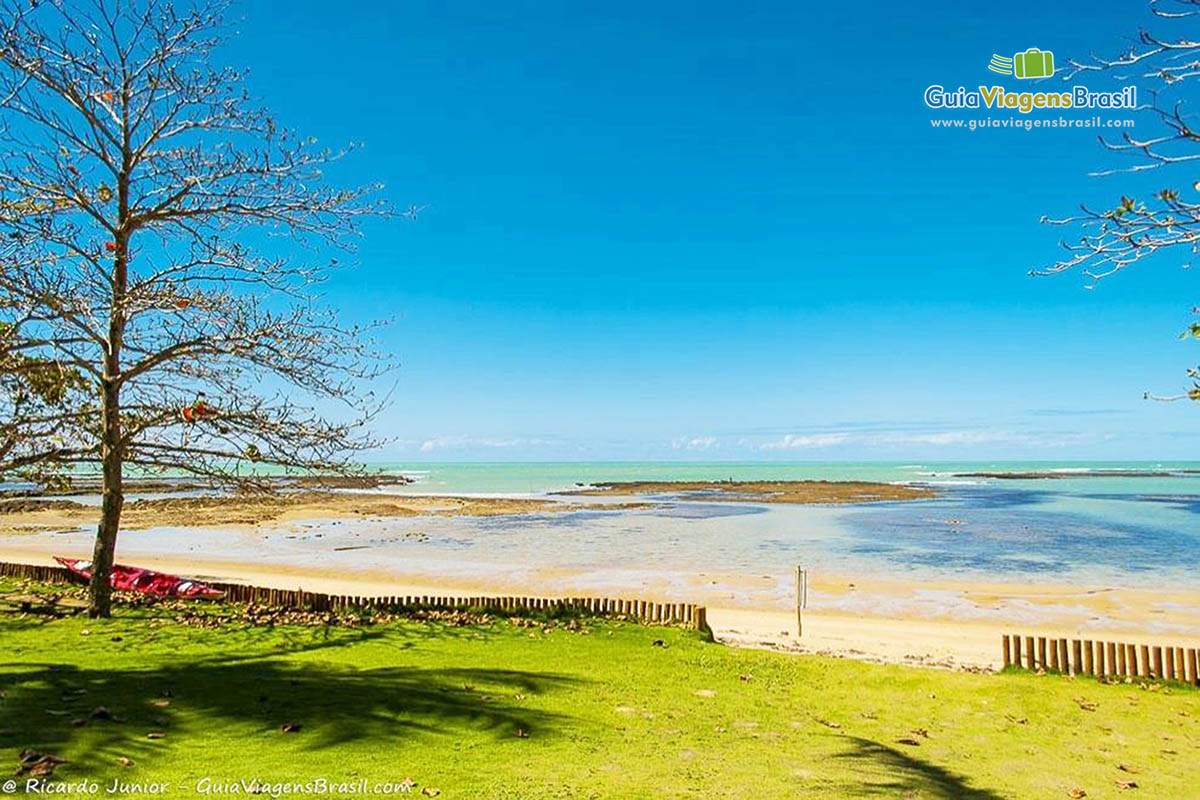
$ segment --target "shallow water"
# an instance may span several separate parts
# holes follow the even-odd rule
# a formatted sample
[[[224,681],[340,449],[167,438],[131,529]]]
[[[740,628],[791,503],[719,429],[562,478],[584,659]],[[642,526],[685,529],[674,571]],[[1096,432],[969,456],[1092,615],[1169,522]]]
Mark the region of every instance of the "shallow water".
[[[696,567],[711,568],[715,557],[753,571],[778,570],[782,564],[804,563],[906,578],[957,577],[1039,581],[1052,574],[1071,581],[1139,583],[1151,579],[1200,588],[1200,475],[1183,472],[1200,468],[1195,462],[1132,463],[945,463],[913,464],[808,462],[788,464],[746,463],[566,464],[439,464],[403,469],[418,479],[407,492],[494,492],[506,490],[537,494],[605,480],[792,479],[869,480],[926,484],[942,493],[932,501],[845,506],[823,509],[717,503],[680,503],[650,514],[626,511],[619,523],[591,521],[586,517],[549,523],[571,529],[577,538],[591,526],[625,525],[620,547],[654,563],[654,546],[682,535],[688,542],[686,559]],[[1052,479],[1003,479],[962,476],[981,472],[1039,472],[1065,476]],[[579,539],[553,542],[552,550],[580,548],[595,560],[606,556]],[[1110,476],[1113,471],[1178,471],[1171,477]],[[484,527],[531,524],[515,521],[481,523]],[[687,523],[720,516],[720,525]]]
[[[492,517],[400,517],[292,522],[245,531],[202,531],[164,528],[124,533],[121,557],[178,554],[266,565],[276,564],[347,572],[371,570],[406,576],[536,587],[545,592],[652,589],[678,597],[726,598],[735,603],[785,607],[792,601],[794,567],[803,564],[816,574],[922,581],[943,580],[1148,587],[1163,585],[1200,589],[1200,475],[1146,478],[1073,476],[1054,480],[1008,480],[954,477],[958,472],[1082,468],[1078,465],[685,464],[681,465],[426,465],[406,492],[541,494],[602,480],[733,478],[818,478],[933,482],[942,494],[934,500],[839,506],[798,506],[661,498],[658,507]],[[90,529],[54,537],[75,549],[88,547]],[[933,605],[950,602],[935,593],[905,601]],[[842,597],[837,600],[848,609],[868,600]]]

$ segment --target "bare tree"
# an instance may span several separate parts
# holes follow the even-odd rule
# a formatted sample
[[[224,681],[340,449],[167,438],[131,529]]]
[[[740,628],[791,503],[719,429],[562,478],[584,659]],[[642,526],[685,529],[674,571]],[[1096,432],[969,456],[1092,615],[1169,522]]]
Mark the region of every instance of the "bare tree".
[[[1200,39],[1191,33],[1200,34],[1200,0],[1150,0],[1150,12],[1166,27],[1180,28],[1191,23],[1192,30],[1169,36],[1143,28],[1123,53],[1107,58],[1070,59],[1063,76],[1068,80],[1082,74],[1106,73],[1118,80],[1138,80],[1139,92],[1150,100],[1138,110],[1154,124],[1154,132],[1148,135],[1125,133],[1117,140],[1100,137],[1101,146],[1120,157],[1130,159],[1127,163],[1092,173],[1097,176],[1164,170],[1164,184],[1183,177],[1180,173],[1200,158],[1200,129],[1181,95],[1200,75]],[[1123,195],[1108,208],[1081,207],[1080,212],[1063,218],[1042,217],[1045,224],[1076,227],[1081,233],[1079,239],[1060,243],[1067,255],[1051,265],[1030,272],[1035,275],[1049,275],[1079,269],[1093,284],[1153,255],[1167,251],[1184,253],[1189,257],[1200,251],[1200,181],[1194,172],[1187,177],[1185,186],[1168,185],[1146,196]],[[1200,368],[1186,371],[1192,384],[1180,394],[1163,397],[1146,392],[1146,398],[1159,400],[1200,399]],[[1200,323],[1191,324],[1181,338],[1200,338]]]
[[[121,516],[125,470],[176,471],[243,488],[268,488],[265,468],[352,473],[354,454],[374,444],[364,426],[379,403],[363,388],[387,368],[367,328],[342,326],[319,302],[316,287],[338,260],[314,266],[288,258],[300,248],[307,259],[324,247],[348,248],[363,215],[388,213],[368,189],[337,190],[326,183],[321,169],[347,152],[323,149],[283,128],[246,93],[243,71],[212,65],[210,53],[222,42],[224,3],[218,0],[178,9],[166,0],[4,0],[0,6],[0,237],[0,412],[0,473],[23,471],[60,476],[88,466],[102,470],[102,510],[92,562],[91,615],[109,615],[111,570]]]

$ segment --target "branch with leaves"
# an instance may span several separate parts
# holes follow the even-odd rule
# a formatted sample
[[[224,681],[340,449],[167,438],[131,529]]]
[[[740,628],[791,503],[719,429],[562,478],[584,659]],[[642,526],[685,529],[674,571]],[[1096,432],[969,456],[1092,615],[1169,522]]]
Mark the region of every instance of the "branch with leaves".
[[[1041,276],[1079,270],[1087,279],[1089,290],[1102,280],[1151,257],[1178,253],[1186,269],[1200,249],[1200,180],[1185,171],[1194,162],[1200,161],[1200,129],[1194,125],[1192,113],[1182,98],[1170,99],[1200,75],[1200,37],[1189,33],[1171,38],[1143,28],[1124,52],[1114,57],[1092,56],[1086,59],[1067,59],[1066,81],[1082,74],[1101,73],[1121,81],[1136,79],[1151,85],[1138,87],[1150,100],[1138,110],[1153,123],[1156,133],[1146,137],[1126,132],[1117,140],[1099,137],[1102,148],[1129,162],[1093,172],[1094,177],[1163,171],[1163,187],[1143,197],[1121,195],[1109,208],[1097,208],[1084,204],[1077,213],[1061,217],[1042,216],[1043,224],[1075,228],[1079,238],[1059,242],[1066,255],[1052,264],[1031,270],[1029,274]],[[1165,25],[1181,26],[1200,16],[1200,0],[1151,1],[1150,12]],[[1179,395],[1160,396],[1146,392],[1146,398],[1159,400],[1200,399],[1197,370],[1188,370],[1194,386]],[[1186,177],[1178,183],[1170,182],[1183,171]]]

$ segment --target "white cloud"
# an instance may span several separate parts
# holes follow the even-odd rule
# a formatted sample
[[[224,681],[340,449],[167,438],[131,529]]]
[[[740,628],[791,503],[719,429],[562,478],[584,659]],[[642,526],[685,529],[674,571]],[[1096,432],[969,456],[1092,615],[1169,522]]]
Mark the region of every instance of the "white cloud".
[[[445,436],[428,439],[420,445],[420,451],[424,453],[434,452],[438,450],[478,448],[494,449],[517,447],[525,445],[535,445],[544,444],[548,441],[541,439],[515,438],[501,439],[464,436]]]
[[[921,445],[944,447],[991,444],[1016,444],[1033,447],[1052,448],[1092,443],[1112,438],[1111,435],[1059,432],[1023,432],[999,430],[968,429],[936,431],[886,430],[872,431],[848,431],[810,434],[798,433],[785,434],[782,438],[760,443],[756,446],[763,451],[825,448],[841,445],[856,445],[862,447],[887,447]]]
[[[881,443],[950,445],[957,444],[975,444],[999,442],[1026,441],[1022,435],[1003,432],[1001,431],[962,430],[958,431],[929,432],[925,433],[888,433],[875,438]]]
[[[674,449],[683,449],[704,451],[718,446],[718,438],[711,436],[702,436],[700,437],[683,437],[676,439],[671,443]]]
[[[767,450],[800,449],[829,447],[851,441],[852,437],[850,433],[823,433],[807,435],[788,434],[778,440],[761,444],[760,449]]]

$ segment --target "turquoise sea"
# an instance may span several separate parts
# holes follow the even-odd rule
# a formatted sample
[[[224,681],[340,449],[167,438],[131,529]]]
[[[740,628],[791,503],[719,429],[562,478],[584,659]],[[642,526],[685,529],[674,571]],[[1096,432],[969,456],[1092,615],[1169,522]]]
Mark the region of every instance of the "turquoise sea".
[[[1176,585],[1200,586],[1200,462],[1038,462],[943,462],[909,463],[855,462],[461,463],[397,463],[376,465],[411,476],[417,481],[405,490],[415,493],[538,494],[568,491],[580,484],[626,480],[813,479],[900,482],[928,485],[940,492],[936,499],[912,503],[880,503],[837,508],[830,512],[842,536],[822,544],[823,555],[891,572],[1039,580],[1055,573],[1084,580],[1169,580]],[[730,537],[753,539],[758,557],[770,562],[769,544],[755,535],[758,522],[749,512],[726,524]],[[978,473],[1035,473],[1047,476],[1012,479],[971,476]],[[729,515],[719,504],[707,504],[710,514]]]
[[[733,463],[729,462],[612,463],[403,463],[373,465],[413,477],[413,484],[375,490],[416,494],[553,496],[568,503],[580,485],[629,480],[817,479],[885,481],[926,485],[937,491],[927,500],[825,506],[729,502],[665,493],[636,508],[622,507],[621,498],[589,497],[587,509],[478,517],[433,515],[287,520],[246,529],[158,527],[122,533],[120,556],[131,563],[152,558],[201,560],[318,570],[322,573],[386,575],[414,584],[505,587],[513,592],[643,594],[710,603],[786,609],[794,602],[794,570],[799,564],[828,579],[927,587],[813,595],[814,606],[853,612],[1037,621],[1060,619],[1098,625],[1106,623],[1066,600],[1053,610],[1020,602],[976,603],[937,586],[1004,583],[1079,587],[1084,591],[1107,587],[1200,589],[1200,462]],[[8,536],[0,545],[87,557],[95,531],[87,524],[77,530]],[[1200,631],[1200,608],[1165,590],[1157,630]],[[1021,478],[988,477],[979,473],[1023,474]]]

